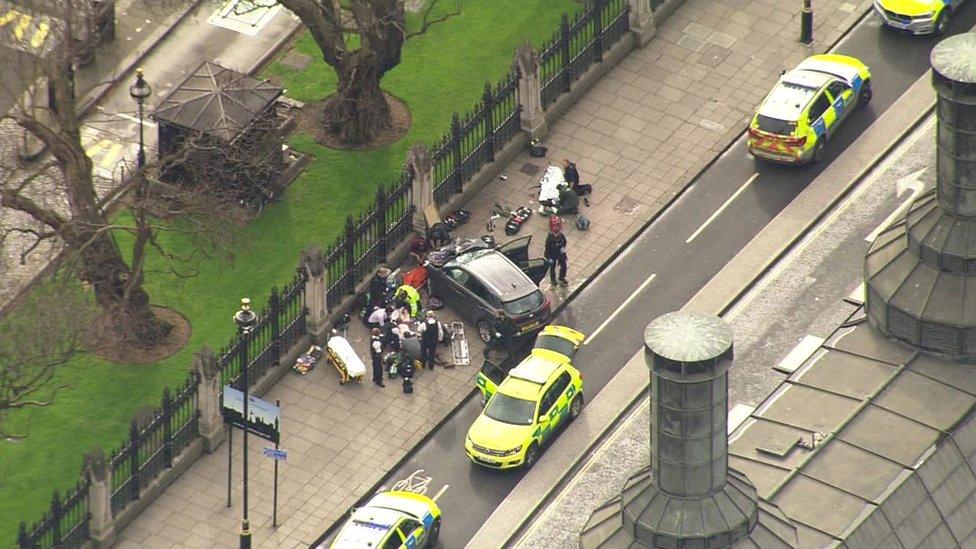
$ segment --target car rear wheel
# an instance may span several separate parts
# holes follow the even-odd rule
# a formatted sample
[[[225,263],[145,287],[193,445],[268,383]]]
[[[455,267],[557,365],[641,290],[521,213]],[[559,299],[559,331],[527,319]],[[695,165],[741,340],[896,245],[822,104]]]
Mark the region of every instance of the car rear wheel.
[[[871,87],[871,80],[865,80],[862,85],[859,91],[857,99],[856,107],[861,108],[867,105],[871,101],[873,94]]]
[[[441,524],[441,520],[442,519],[438,518],[433,521],[428,539],[427,547],[433,547],[437,545],[439,539],[439,535]]]
[[[580,415],[584,402],[584,398],[582,393],[579,393],[572,401],[570,405],[570,409],[569,413],[570,417],[570,421],[574,420]]]
[[[944,8],[942,12],[939,17],[936,21],[934,27],[934,34],[937,36],[941,36],[945,35],[948,30],[949,25],[950,21],[950,12],[948,8]]]
[[[486,344],[490,342],[493,338],[493,331],[491,327],[487,321],[482,320],[477,323],[477,330],[480,338],[482,342]]]
[[[538,445],[534,442],[530,444],[526,452],[525,458],[523,463],[525,468],[528,469],[534,465],[537,460],[538,456]]]
[[[825,145],[826,139],[821,137],[818,141],[814,148],[811,158],[810,163],[813,164],[819,163],[823,158],[825,149]]]

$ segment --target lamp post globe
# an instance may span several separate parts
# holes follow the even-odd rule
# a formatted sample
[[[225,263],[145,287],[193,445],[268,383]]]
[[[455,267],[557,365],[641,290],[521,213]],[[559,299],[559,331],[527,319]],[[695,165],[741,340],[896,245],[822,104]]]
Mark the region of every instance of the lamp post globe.
[[[234,321],[238,328],[239,333],[243,334],[248,333],[252,330],[257,323],[258,319],[258,315],[251,309],[250,299],[245,297],[241,299],[241,309],[234,314]]]
[[[247,549],[251,548],[251,533],[249,529],[248,512],[248,435],[249,403],[248,354],[249,336],[259,320],[258,315],[251,310],[250,298],[241,298],[241,308],[234,314],[233,319],[238,329],[240,336],[238,343],[239,347],[241,371],[241,380],[243,396],[243,415],[244,419],[243,440],[243,512],[240,536],[240,549]]]
[[[136,81],[129,89],[130,96],[135,100],[138,106],[139,126],[139,148],[137,158],[137,166],[140,170],[144,167],[145,163],[144,134],[143,128],[144,106],[146,99],[152,95],[152,88],[149,83],[145,80],[142,68],[136,68]]]

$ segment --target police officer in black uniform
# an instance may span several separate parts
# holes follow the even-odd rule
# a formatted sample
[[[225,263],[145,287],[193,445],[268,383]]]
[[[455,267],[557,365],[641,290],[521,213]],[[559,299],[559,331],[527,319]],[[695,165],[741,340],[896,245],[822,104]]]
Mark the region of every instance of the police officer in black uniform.
[[[432,311],[427,311],[426,315],[426,319],[419,328],[421,332],[421,354],[423,365],[431,371],[434,367],[436,347],[440,339],[440,327]]]
[[[372,379],[374,384],[380,387],[385,387],[383,380],[383,359],[382,355],[383,347],[382,339],[378,328],[373,328],[371,332],[370,347],[370,354],[372,363],[373,375]]]

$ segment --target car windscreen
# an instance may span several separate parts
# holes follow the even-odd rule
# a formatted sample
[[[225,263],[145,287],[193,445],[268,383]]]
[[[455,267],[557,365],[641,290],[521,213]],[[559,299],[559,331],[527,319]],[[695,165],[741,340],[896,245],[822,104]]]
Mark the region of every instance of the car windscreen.
[[[544,299],[541,291],[535,290],[529,294],[511,301],[503,303],[503,308],[509,315],[516,316],[527,314],[533,311],[541,305]]]
[[[535,402],[516,398],[500,393],[496,393],[490,401],[485,411],[486,416],[497,421],[517,425],[531,425],[533,421],[533,416],[535,408]]]
[[[796,122],[777,119],[762,115],[758,115],[757,120],[758,129],[762,131],[779,135],[791,135],[794,131],[796,127]]]
[[[535,347],[550,350],[572,359],[576,350],[576,346],[570,341],[562,337],[544,334],[540,334],[536,340]]]

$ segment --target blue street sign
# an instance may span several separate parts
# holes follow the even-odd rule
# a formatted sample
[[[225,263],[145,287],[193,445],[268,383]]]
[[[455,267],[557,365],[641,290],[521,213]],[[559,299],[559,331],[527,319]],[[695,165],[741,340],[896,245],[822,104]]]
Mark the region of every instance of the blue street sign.
[[[287,459],[287,451],[282,449],[278,449],[267,447],[262,449],[263,456],[270,458],[277,460],[284,461],[288,460]]]

